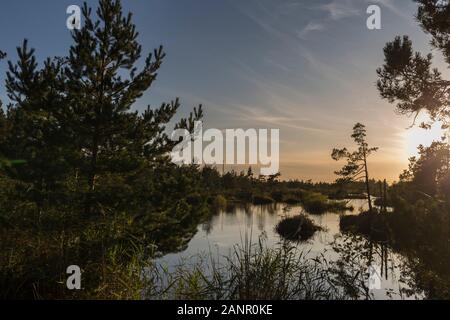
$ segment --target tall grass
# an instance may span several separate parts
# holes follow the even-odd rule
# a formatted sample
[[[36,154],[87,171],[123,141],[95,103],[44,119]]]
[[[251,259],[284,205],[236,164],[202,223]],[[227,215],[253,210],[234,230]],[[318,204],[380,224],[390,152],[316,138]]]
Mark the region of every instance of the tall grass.
[[[192,265],[184,263],[178,266],[172,271],[154,264],[147,272],[147,277],[151,278],[153,285],[147,293],[147,298],[156,299],[205,299],[212,300],[216,299],[227,300],[291,300],[304,299],[311,300],[356,299],[361,297],[366,290],[356,278],[347,276],[340,268],[328,263],[323,256],[308,259],[307,254],[297,251],[296,247],[286,242],[282,243],[277,247],[272,248],[266,246],[265,240],[261,238],[258,242],[253,244],[249,241],[234,247],[233,251],[222,262],[211,255],[205,259],[200,259]]]

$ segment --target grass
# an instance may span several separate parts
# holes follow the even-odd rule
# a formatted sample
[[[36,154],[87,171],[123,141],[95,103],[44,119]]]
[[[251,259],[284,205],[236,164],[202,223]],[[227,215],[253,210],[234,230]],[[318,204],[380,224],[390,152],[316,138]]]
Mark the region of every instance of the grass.
[[[338,212],[350,210],[351,211],[355,209],[351,206],[348,206],[346,202],[340,201],[331,201],[325,196],[319,193],[311,192],[307,191],[302,194],[301,203],[307,212],[313,214],[322,214],[326,212]]]
[[[309,258],[287,242],[281,243],[278,247],[270,248],[265,245],[265,240],[261,239],[255,244],[248,242],[244,244],[235,246],[230,255],[225,257],[223,263],[211,256],[203,260],[196,258],[197,262],[192,265],[183,263],[171,272],[162,266],[153,265],[148,274],[153,284],[150,291],[146,292],[148,298],[152,299],[225,300],[305,300],[358,299],[366,290],[361,279],[346,274],[337,266],[330,264],[321,256],[314,258]]]
[[[322,214],[328,212],[354,211],[353,207],[348,205],[346,201],[339,201],[329,200],[327,196],[313,191],[297,189],[298,190],[293,190],[273,191],[270,195],[262,193],[253,195],[251,197],[251,202],[256,205],[267,204],[271,204],[275,202],[280,202],[292,205],[302,205],[307,212],[313,214]]]
[[[274,203],[274,199],[271,198],[271,197],[264,195],[254,195],[252,199],[252,203],[256,205],[265,204],[270,204]]]
[[[112,221],[105,221],[100,218],[96,217],[100,222],[87,225],[78,226],[76,220],[67,215],[67,223],[75,224],[70,228],[62,228],[49,225],[54,224],[48,216],[42,216],[45,220],[41,226],[33,227],[30,221],[22,221],[20,226],[13,226],[0,233],[0,286],[0,299],[6,299],[139,299],[140,292],[145,286],[140,276],[145,261],[143,245],[139,241],[128,234],[127,221],[122,220],[118,217]],[[82,267],[82,278],[83,290],[69,291],[66,287],[66,268],[72,264]],[[29,222],[30,226],[26,227]]]
[[[180,206],[179,211],[171,212],[150,212],[144,215],[132,212],[108,212],[86,216],[83,211],[72,207],[48,208],[39,213],[34,204],[24,201],[9,209],[0,209],[0,299],[138,299],[147,285],[141,278],[143,268],[151,263],[147,259],[153,256],[153,244],[158,243],[158,250],[164,253],[183,249],[197,229],[198,222],[187,220],[180,223],[181,219],[192,210],[190,206]],[[83,271],[82,280],[83,290],[67,291],[66,282],[67,277],[66,268],[71,265],[79,265]],[[158,234],[161,234],[161,240],[156,242]]]
[[[309,239],[318,231],[323,229],[319,226],[315,225],[313,221],[304,214],[301,214],[296,216],[286,218],[282,220],[276,225],[275,230],[279,234],[284,238],[288,240],[297,241],[305,241]]]

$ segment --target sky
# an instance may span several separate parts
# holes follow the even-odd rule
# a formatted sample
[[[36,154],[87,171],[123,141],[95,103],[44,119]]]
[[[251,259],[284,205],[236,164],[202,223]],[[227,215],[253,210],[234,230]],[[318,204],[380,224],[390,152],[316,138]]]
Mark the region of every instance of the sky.
[[[356,121],[367,126],[369,144],[380,147],[379,152],[371,158],[369,163],[372,177],[392,181],[407,167],[408,158],[414,154],[418,144],[429,144],[441,135],[437,127],[428,132],[421,129],[408,129],[413,120],[396,114],[394,106],[379,97],[375,84],[377,79],[376,70],[383,62],[383,46],[397,35],[409,35],[417,52],[430,53],[429,38],[420,28],[414,18],[417,6],[412,0],[217,0],[123,0],[124,11],[131,11],[140,34],[139,39],[146,53],[163,44],[167,57],[152,88],[132,108],[141,111],[149,105],[156,107],[179,96],[182,104],[179,117],[186,114],[198,104],[203,104],[205,109],[204,127],[226,129],[239,128],[280,128],[280,171],[284,179],[301,179],[317,181],[334,181],[334,172],[341,165],[330,158],[333,147],[352,147],[351,130]],[[15,48],[26,38],[35,49],[39,62],[49,56],[62,56],[66,54],[71,43],[70,33],[66,26],[66,8],[70,5],[82,5],[82,1],[50,0],[2,0],[0,8],[0,49],[8,54],[8,59],[16,60]],[[381,30],[370,30],[366,27],[367,7],[375,3],[381,7]],[[438,52],[434,52],[436,65],[447,77],[449,73]],[[0,64],[0,81],[4,84],[6,64],[3,60]],[[0,99],[8,103],[3,84],[0,88]],[[97,1],[86,1],[94,8]]]

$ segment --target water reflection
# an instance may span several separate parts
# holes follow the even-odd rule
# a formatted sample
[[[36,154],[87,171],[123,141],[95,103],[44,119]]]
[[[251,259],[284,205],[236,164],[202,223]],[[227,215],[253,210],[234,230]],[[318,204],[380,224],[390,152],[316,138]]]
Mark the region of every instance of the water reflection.
[[[341,233],[339,227],[339,214],[333,213],[326,213],[321,215],[308,215],[316,224],[322,227],[323,231],[316,232],[309,241],[297,244],[299,251],[308,252],[308,256],[312,258],[318,255],[324,256],[327,260],[344,270],[350,276],[359,275],[362,281],[369,281],[368,267],[372,264],[380,267],[380,289],[374,290],[367,290],[365,298],[385,299],[392,298],[398,299],[421,298],[420,294],[405,295],[409,288],[406,283],[413,281],[408,275],[404,257],[391,251],[386,244],[377,244],[369,242],[365,238]],[[234,205],[212,216],[209,220],[198,227],[198,231],[189,244],[186,250],[180,253],[168,254],[157,261],[170,269],[183,261],[194,259],[199,255],[212,254],[218,257],[229,255],[235,245],[244,243],[249,239],[256,243],[260,235],[265,234],[267,246],[275,246],[280,243],[281,239],[274,229],[277,224],[281,219],[304,212],[302,206],[288,206],[284,204],[273,204],[269,205]],[[351,200],[350,204],[357,208],[366,209],[367,205],[364,200]],[[359,210],[352,212],[341,213],[347,215],[357,214]]]
[[[386,243],[376,243],[368,240],[361,236],[346,234],[342,234],[336,238],[332,245],[334,253],[337,255],[336,263],[349,274],[365,274],[362,281],[367,281],[366,285],[367,289],[364,298],[377,299],[422,299],[424,295],[420,292],[413,292],[409,286],[413,280],[412,274],[411,270],[407,267],[407,260],[402,256],[392,251]],[[375,282],[380,281],[374,290],[370,290],[370,280],[371,276]],[[376,267],[376,272],[371,275],[372,267]]]

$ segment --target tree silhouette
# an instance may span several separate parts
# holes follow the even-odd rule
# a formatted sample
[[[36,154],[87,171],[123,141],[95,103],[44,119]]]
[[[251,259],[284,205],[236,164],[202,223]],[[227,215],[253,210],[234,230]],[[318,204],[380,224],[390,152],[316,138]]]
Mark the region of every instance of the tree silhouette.
[[[144,161],[155,161],[159,157],[171,150],[173,144],[165,132],[165,126],[172,118],[180,107],[179,99],[164,104],[158,109],[149,108],[142,114],[129,112],[132,106],[151,86],[163,61],[165,54],[161,46],[146,57],[144,67],[139,72],[136,66],[142,54],[142,48],[137,39],[139,34],[132,22],[132,14],[123,15],[121,1],[101,0],[96,13],[98,21],[93,20],[91,8],[85,3],[82,12],[85,23],[81,30],[74,30],[72,34],[74,42],[71,48],[65,70],[68,104],[73,114],[73,137],[82,151],[79,162],[83,164],[82,169],[88,176],[89,191],[95,191],[97,175],[121,167],[127,170],[138,167]],[[188,120],[184,119],[175,127],[189,127],[194,121],[202,118],[203,114],[200,106]],[[126,158],[127,164],[117,165]]]
[[[107,172],[121,153],[145,152],[143,140],[151,141],[158,133],[155,127],[156,120],[163,121],[174,115],[179,106],[177,102],[165,104],[156,112],[149,108],[142,116],[129,112],[132,105],[151,85],[156,77],[165,55],[161,47],[147,56],[143,69],[138,72],[135,66],[141,56],[142,47],[137,41],[138,33],[131,21],[131,13],[126,16],[123,15],[120,1],[101,0],[96,13],[99,20],[95,21],[92,15],[92,10],[85,2],[82,12],[85,23],[80,30],[74,30],[72,34],[74,43],[71,48],[65,70],[68,99],[71,110],[74,114],[74,138],[77,142],[79,150],[83,151],[79,158],[83,163],[82,170],[88,174],[89,190],[94,192],[98,173]]]
[[[132,14],[123,15],[121,1],[101,0],[96,13],[99,21],[94,21],[91,10],[85,2],[82,12],[85,23],[81,29],[72,31],[74,43],[71,48],[65,70],[68,104],[73,114],[73,138],[80,152],[77,163],[81,164],[80,169],[87,175],[90,193],[95,190],[97,178],[101,173],[116,172],[129,172],[158,161],[168,153],[174,145],[166,133],[166,125],[172,118],[180,107],[179,99],[164,104],[158,109],[153,109],[149,106],[144,113],[130,112],[131,107],[151,86],[163,61],[165,54],[161,46],[146,57],[144,66],[139,72],[136,66],[142,54],[142,49],[137,40],[138,34],[132,21]],[[182,119],[176,128],[182,127],[192,129],[194,122],[204,116],[200,106],[188,120]]]
[[[450,150],[449,146],[450,140],[450,80],[444,79],[441,72],[432,66],[433,55],[429,54],[425,56],[418,52],[414,52],[412,42],[408,36],[398,37],[391,42],[387,43],[384,49],[385,60],[383,66],[377,70],[378,78],[377,87],[382,97],[386,99],[391,103],[396,103],[396,107],[399,114],[414,115],[414,124],[417,117],[424,110],[430,117],[431,121],[419,124],[422,128],[429,129],[433,123],[438,121],[442,123],[442,129],[448,129],[447,136],[442,139],[447,139],[447,143],[442,144],[446,158],[450,160]],[[431,47],[441,52],[450,67],[450,2],[438,0],[416,0],[418,7],[417,18],[423,31],[431,35]],[[446,165],[446,174],[441,176],[450,181],[450,166]],[[428,185],[427,189],[431,192],[433,188]],[[440,181],[434,181],[436,185]],[[411,173],[418,173],[416,170]]]
[[[413,52],[412,42],[408,36],[397,37],[391,42],[387,43],[384,49],[385,60],[383,66],[377,70],[378,78],[377,87],[382,97],[386,99],[391,103],[396,103],[398,113],[417,116],[422,110],[429,114],[432,121],[442,121],[444,128],[448,128],[450,120],[450,81],[443,78],[441,72],[432,68],[433,55],[429,54],[425,56],[418,52]],[[441,51],[448,64],[450,64],[450,5],[449,1],[433,0],[416,0],[419,5],[417,18],[423,30],[432,36],[431,46]],[[422,127],[429,128],[431,123],[421,123]]]
[[[446,187],[446,183],[450,180],[448,174],[448,169],[450,165],[450,159],[448,156],[448,144],[438,141],[434,141],[428,148],[421,145],[418,147],[419,157],[414,157],[410,158],[409,168],[404,171],[400,177],[401,181],[407,182],[411,182],[418,191],[432,197],[436,196],[439,190],[446,198],[450,198],[450,194]]]
[[[340,177],[337,182],[348,182],[364,180],[366,187],[367,196],[369,208],[369,211],[372,212],[372,206],[370,186],[368,164],[367,159],[372,153],[377,151],[378,147],[369,147],[366,141],[366,130],[364,125],[358,122],[354,127],[352,137],[358,146],[358,150],[351,152],[347,150],[347,148],[340,149],[334,148],[331,157],[336,161],[343,159],[347,159],[347,164],[339,171],[334,172]]]

